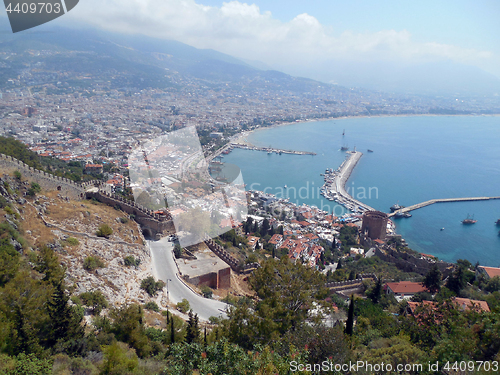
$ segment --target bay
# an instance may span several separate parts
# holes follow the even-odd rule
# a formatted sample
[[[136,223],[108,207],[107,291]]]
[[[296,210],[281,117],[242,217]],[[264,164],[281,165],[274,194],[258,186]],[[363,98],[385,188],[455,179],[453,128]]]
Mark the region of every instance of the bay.
[[[351,195],[380,211],[389,212],[389,207],[396,203],[406,206],[437,198],[500,196],[500,116],[404,116],[398,117],[362,117],[300,123],[258,130],[246,137],[250,143],[259,146],[317,152],[315,156],[269,154],[265,152],[236,149],[224,157],[224,162],[235,164],[241,169],[248,190],[265,190],[278,196],[285,196],[295,203],[313,205],[339,215],[346,211],[318,194],[323,182],[322,173],[328,168],[336,169],[347,155],[339,149],[344,145],[364,153],[346,185],[350,189]],[[493,224],[500,216],[500,200],[493,201],[438,203],[412,212],[413,217],[406,219],[394,219],[397,230],[408,242],[411,248],[450,261],[463,259],[489,266],[500,266],[500,243],[499,228]],[[473,215],[478,223],[468,226],[460,223],[468,214]]]

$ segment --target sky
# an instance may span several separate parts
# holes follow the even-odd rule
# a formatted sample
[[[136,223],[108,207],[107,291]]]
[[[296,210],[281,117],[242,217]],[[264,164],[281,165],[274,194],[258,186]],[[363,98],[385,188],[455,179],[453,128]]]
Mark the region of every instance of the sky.
[[[417,1],[403,0],[309,0],[259,0],[247,2],[239,1],[199,0],[83,0],[67,15],[55,21],[64,24],[76,24],[81,23],[112,31],[143,34],[154,37],[175,40],[200,48],[210,48],[243,59],[260,61],[276,69],[295,74],[310,75],[314,75],[313,70],[331,62],[341,62],[345,65],[352,63],[365,62],[397,64],[415,64],[446,61],[480,68],[500,78],[500,1],[496,0],[421,0]]]

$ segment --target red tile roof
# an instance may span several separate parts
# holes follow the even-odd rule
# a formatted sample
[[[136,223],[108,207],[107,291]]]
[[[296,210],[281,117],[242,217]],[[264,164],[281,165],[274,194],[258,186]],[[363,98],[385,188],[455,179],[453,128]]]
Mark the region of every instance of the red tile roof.
[[[423,292],[427,290],[426,289],[421,283],[410,282],[406,281],[401,281],[403,282],[394,282],[388,283],[386,284],[389,289],[395,294],[408,295],[415,294],[419,292]]]
[[[490,278],[492,278],[496,276],[500,276],[500,268],[492,267],[480,266],[479,268],[485,269],[484,270]]]

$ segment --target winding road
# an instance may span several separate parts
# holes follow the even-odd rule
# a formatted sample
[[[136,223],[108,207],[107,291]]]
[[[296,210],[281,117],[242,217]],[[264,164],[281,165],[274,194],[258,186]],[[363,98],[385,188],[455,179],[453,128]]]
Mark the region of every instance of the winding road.
[[[181,302],[183,298],[187,299],[193,312],[198,314],[200,320],[207,321],[210,316],[226,318],[227,316],[225,313],[227,304],[216,300],[205,298],[195,293],[185,284],[181,281],[174,258],[173,251],[174,242],[169,242],[166,237],[158,241],[147,241],[148,246],[152,257],[153,273],[156,278],[168,283],[168,290],[169,300],[174,303]]]

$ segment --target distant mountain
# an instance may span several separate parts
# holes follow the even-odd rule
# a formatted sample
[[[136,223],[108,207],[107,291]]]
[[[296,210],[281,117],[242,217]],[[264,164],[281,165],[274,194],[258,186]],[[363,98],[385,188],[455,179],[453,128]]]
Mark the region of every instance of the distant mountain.
[[[88,74],[99,75],[103,81],[111,82],[114,87],[130,86],[138,88],[176,86],[179,78],[193,78],[207,81],[207,85],[227,82],[240,88],[251,87],[263,87],[296,91],[306,91],[324,84],[308,79],[294,77],[274,71],[261,70],[231,56],[209,49],[198,49],[176,41],[158,39],[136,35],[128,35],[92,30],[80,30],[46,26],[37,28],[37,32],[25,32],[16,34],[0,33],[0,50],[4,52],[15,52],[18,56],[12,56],[5,75],[0,74],[0,87],[6,84],[1,78],[10,76],[16,65],[20,68],[25,64],[42,62],[45,71],[69,71],[75,74]],[[31,52],[44,50],[43,54],[35,55]]]

